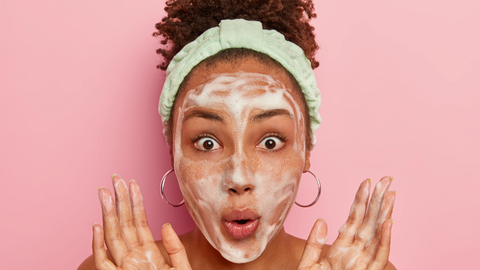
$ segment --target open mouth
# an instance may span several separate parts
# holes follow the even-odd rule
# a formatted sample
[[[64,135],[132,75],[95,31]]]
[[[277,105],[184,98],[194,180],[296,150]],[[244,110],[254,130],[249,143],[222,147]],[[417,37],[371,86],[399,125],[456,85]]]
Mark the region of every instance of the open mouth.
[[[252,211],[247,209],[242,211],[235,210],[230,212],[223,217],[223,222],[224,226],[227,231],[233,238],[238,239],[244,239],[250,237],[257,229],[259,225],[259,215]]]
[[[248,222],[250,220],[235,220],[234,222],[238,223],[239,224],[244,224]]]

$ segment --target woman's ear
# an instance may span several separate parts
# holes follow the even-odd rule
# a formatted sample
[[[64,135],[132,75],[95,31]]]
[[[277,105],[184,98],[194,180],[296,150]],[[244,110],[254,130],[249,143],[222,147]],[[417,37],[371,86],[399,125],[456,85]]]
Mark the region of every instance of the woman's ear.
[[[309,170],[310,166],[310,150],[308,149],[306,149],[305,156],[305,163],[303,171],[306,172],[304,171]]]

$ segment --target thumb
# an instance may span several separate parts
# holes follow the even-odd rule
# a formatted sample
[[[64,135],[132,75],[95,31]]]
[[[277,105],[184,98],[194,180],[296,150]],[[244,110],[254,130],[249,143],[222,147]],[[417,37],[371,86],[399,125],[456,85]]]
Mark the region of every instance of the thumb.
[[[186,270],[191,270],[191,267],[189,263],[186,251],[183,244],[181,242],[176,233],[172,228],[171,224],[167,223],[163,225],[161,232],[163,243],[165,250],[169,256],[173,269]]]
[[[327,233],[328,231],[326,222],[322,219],[317,219],[307,240],[306,246],[303,254],[298,268],[299,270],[304,269],[311,269],[314,265],[319,263],[320,256],[324,245],[327,239]]]

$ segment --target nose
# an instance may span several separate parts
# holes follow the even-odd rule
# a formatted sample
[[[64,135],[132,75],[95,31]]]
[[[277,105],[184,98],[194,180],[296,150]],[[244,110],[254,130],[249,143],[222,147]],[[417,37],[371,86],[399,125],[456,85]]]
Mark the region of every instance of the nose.
[[[246,160],[246,158],[240,159],[236,157],[233,157],[229,164],[227,169],[225,173],[224,183],[224,187],[227,192],[231,194],[241,195],[246,193],[251,192],[255,189],[254,178],[254,173],[250,170]]]
[[[251,192],[253,189],[253,185],[249,184],[245,184],[247,185],[236,185],[235,187],[229,188],[229,193],[236,194],[240,195],[244,193]]]

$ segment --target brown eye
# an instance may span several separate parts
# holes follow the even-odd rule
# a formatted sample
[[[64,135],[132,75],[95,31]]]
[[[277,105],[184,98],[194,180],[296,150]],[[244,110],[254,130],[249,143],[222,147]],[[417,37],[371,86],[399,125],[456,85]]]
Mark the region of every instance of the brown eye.
[[[262,140],[256,147],[262,148],[268,150],[277,150],[283,147],[285,143],[284,141],[277,137],[271,136],[272,137],[268,137]]]
[[[203,144],[204,149],[209,150],[211,150],[213,148],[214,144],[211,140],[205,140]]]
[[[276,142],[272,139],[268,139],[267,141],[266,139],[265,146],[268,149],[274,149],[276,145]]]
[[[195,147],[200,150],[205,151],[211,151],[222,148],[221,146],[217,141],[212,138],[208,137],[203,137],[205,138],[201,138],[194,143]]]

